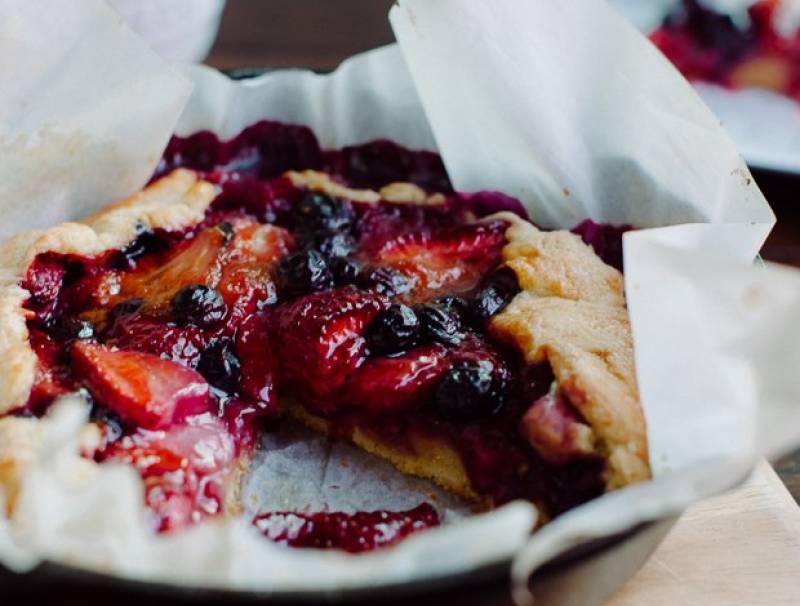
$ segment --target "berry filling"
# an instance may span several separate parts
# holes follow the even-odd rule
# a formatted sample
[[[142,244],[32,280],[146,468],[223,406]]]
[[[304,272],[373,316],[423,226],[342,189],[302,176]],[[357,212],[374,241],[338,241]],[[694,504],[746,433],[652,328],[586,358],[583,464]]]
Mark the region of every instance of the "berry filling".
[[[487,324],[520,292],[514,272],[501,264],[507,221],[481,218],[497,209],[525,214],[518,201],[490,192],[465,196],[452,191],[438,155],[412,152],[385,141],[324,153],[307,128],[264,122],[223,143],[207,132],[171,140],[157,174],[178,167],[190,167],[220,188],[202,223],[184,232],[144,231],[128,247],[92,258],[47,253],[35,258],[22,285],[28,290],[29,330],[40,368],[27,406],[15,413],[41,415],[58,395],[81,391],[92,403],[92,418],[104,436],[95,460],[128,462],[140,472],[156,529],[172,530],[225,512],[227,479],[277,415],[301,408],[306,418],[322,419],[333,436],[349,439],[356,430],[400,452],[423,455],[419,445],[427,439],[438,439],[455,452],[469,481],[469,496],[493,507],[520,497],[534,502],[551,517],[604,492],[604,459],[585,444],[585,425],[566,392],[552,393],[553,375],[548,365],[531,366],[488,335]],[[436,510],[426,504],[407,512],[293,514],[286,512],[266,514],[254,522],[268,538],[293,546],[334,547],[353,552],[376,548],[438,523]],[[621,266],[621,237],[623,230],[585,222],[576,231],[611,263]],[[294,181],[284,170],[324,169],[334,176],[337,195]],[[427,201],[397,199],[385,190],[369,199],[344,187],[382,187],[397,181],[413,183],[410,198],[423,194]]]
[[[424,503],[408,511],[398,512],[378,511],[349,514],[340,512],[325,512],[310,514],[287,512],[278,512],[262,514],[254,520],[254,524],[266,537],[275,542],[294,547],[327,548],[337,548],[352,553],[367,551],[394,544],[413,533],[439,525],[439,515],[429,503]]]
[[[698,0],[683,0],[679,9],[667,17],[661,27],[651,35],[652,41],[689,80],[707,81],[731,88],[759,87],[773,90],[800,100],[800,71],[796,67],[800,58],[800,34],[785,38],[777,30],[775,24],[779,2],[775,0],[761,0],[748,7],[747,23],[738,23],[730,15],[718,13],[706,7]]]

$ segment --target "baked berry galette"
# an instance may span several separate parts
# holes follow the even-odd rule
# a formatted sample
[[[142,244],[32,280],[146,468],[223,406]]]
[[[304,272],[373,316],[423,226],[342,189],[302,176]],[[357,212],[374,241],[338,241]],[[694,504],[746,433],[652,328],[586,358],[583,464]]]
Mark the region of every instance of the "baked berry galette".
[[[753,3],[747,11],[748,23],[739,25],[730,15],[716,12],[697,0],[682,0],[678,9],[666,18],[662,26],[651,35],[651,39],[688,79],[710,82],[735,89],[752,87],[765,88],[800,100],[800,35],[782,36],[776,28],[776,17],[781,4],[779,0],[761,0]]]
[[[577,231],[595,245],[595,251],[573,232],[540,230],[524,219],[520,203],[498,193],[454,193],[437,155],[409,151],[385,141],[325,153],[307,128],[263,122],[225,143],[208,133],[172,140],[153,181],[145,190],[83,221],[19,235],[0,250],[0,381],[0,486],[13,498],[39,434],[40,419],[61,395],[79,393],[91,411],[84,442],[85,456],[96,463],[125,462],[139,470],[156,529],[166,531],[239,510],[237,487],[262,434],[288,418],[386,459],[403,472],[427,478],[484,509],[522,498],[536,504],[543,522],[602,493],[649,477],[645,424],[637,394],[631,336],[622,288],[620,231],[586,223]],[[392,542],[374,532],[374,523],[393,528],[390,540],[439,522],[435,509],[425,504],[407,512],[319,513],[266,512],[253,522],[270,538],[296,545],[336,546],[355,551]],[[356,533],[369,540],[347,542]]]

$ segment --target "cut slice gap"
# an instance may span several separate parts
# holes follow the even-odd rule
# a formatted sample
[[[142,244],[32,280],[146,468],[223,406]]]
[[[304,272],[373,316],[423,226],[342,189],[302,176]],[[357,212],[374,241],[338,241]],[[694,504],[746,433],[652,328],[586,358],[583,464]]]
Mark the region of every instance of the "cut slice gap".
[[[426,501],[435,507],[446,523],[472,513],[472,504],[448,492],[429,481],[402,473],[388,462],[344,442],[334,441],[287,418],[275,431],[264,434],[251,462],[250,471],[243,481],[241,495],[245,515],[248,519],[270,511],[295,511],[306,513],[324,511],[349,513],[379,510],[406,511]]]

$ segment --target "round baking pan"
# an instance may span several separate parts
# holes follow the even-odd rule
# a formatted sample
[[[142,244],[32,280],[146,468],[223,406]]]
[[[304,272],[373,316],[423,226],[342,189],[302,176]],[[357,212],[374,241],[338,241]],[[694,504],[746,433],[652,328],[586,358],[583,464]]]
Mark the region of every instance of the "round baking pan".
[[[5,595],[31,600],[42,599],[47,603],[72,604],[208,604],[268,604],[272,606],[296,606],[308,604],[362,604],[379,602],[382,606],[405,603],[412,599],[421,604],[440,604],[444,601],[466,605],[510,603],[510,560],[503,560],[481,568],[436,577],[391,584],[321,591],[312,589],[313,581],[309,581],[310,589],[272,592],[196,587],[164,582],[149,582],[113,576],[50,562],[44,563],[31,572],[19,574],[0,568],[0,587]],[[559,580],[581,568],[591,568],[609,594],[635,573],[658,545],[677,519],[671,518],[639,526],[620,534],[578,545],[542,567],[533,577],[531,587],[535,594],[539,587],[546,587],[548,593],[561,591]]]
[[[313,589],[313,580],[309,580],[309,588],[301,590],[259,591],[192,586],[166,582],[151,582],[115,576],[53,562],[45,562],[31,572],[20,574],[12,572],[0,566],[0,589],[5,597],[24,598],[27,602],[42,599],[44,603],[137,605],[146,604],[194,605],[211,604],[268,604],[272,606],[296,606],[308,604],[380,604],[386,606],[408,602],[413,599],[421,606],[428,604],[458,603],[463,606],[511,603],[510,559],[504,559],[479,568],[445,575],[398,583],[320,591]],[[538,596],[542,587],[549,594],[562,592],[560,579],[582,568],[592,568],[601,587],[599,591],[608,595],[634,575],[678,519],[673,517],[641,525],[618,534],[580,544],[553,559],[536,572],[531,581],[531,590]],[[241,80],[260,76],[272,70],[268,68],[243,68],[221,70],[232,79]],[[537,600],[538,605],[549,601]]]

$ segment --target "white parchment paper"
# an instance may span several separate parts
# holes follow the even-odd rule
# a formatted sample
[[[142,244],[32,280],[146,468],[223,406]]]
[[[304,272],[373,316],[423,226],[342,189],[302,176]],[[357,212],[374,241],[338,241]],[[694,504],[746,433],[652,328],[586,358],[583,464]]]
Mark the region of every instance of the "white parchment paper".
[[[732,90],[711,83],[697,82],[695,86],[703,101],[714,111],[736,143],[749,165],[784,172],[800,172],[800,104],[792,98],[764,89],[755,88]],[[644,33],[650,33],[660,26],[664,18],[674,10],[681,0],[608,0]],[[776,18],[776,26],[779,32],[788,37],[794,36],[800,26],[800,0],[782,0]],[[749,22],[746,11],[757,0],[704,0],[704,4],[717,11],[729,15],[744,27]]]
[[[800,273],[782,268],[754,268],[751,263],[775,219],[728,136],[694,91],[633,27],[601,0],[493,0],[400,0],[390,17],[403,51],[391,46],[353,58],[328,77],[297,70],[275,72],[245,83],[233,83],[207,68],[186,68],[196,88],[176,127],[182,135],[206,128],[228,137],[257,119],[268,118],[309,124],[329,147],[387,137],[413,147],[439,147],[455,185],[462,190],[498,189],[521,198],[537,221],[567,228],[583,218],[630,223],[649,228],[625,235],[626,285],[655,480],[609,494],[562,516],[529,539],[534,512],[526,503],[514,503],[489,514],[467,517],[442,494],[432,498],[455,522],[412,538],[391,549],[355,557],[334,553],[284,549],[260,538],[244,519],[214,521],[175,535],[152,537],[144,522],[140,484],[133,470],[112,466],[86,468],[74,454],[75,432],[86,414],[79,403],[56,408],[47,424],[48,442],[29,472],[14,520],[0,527],[0,561],[23,570],[40,556],[140,578],[275,591],[343,588],[425,578],[467,569],[516,554],[515,575],[521,587],[529,572],[572,545],[679,512],[689,503],[737,484],[760,454],[775,455],[800,441],[797,329],[793,328],[800,309]],[[400,478],[380,463],[359,459],[354,494],[342,496],[340,487],[355,450],[328,451],[322,442],[290,435],[271,437],[245,488],[245,504],[250,512],[285,504],[292,490],[300,501],[354,508],[365,506],[365,495],[389,494],[391,502],[415,503],[434,489]],[[297,456],[311,462],[312,482],[303,484],[290,463]],[[113,198],[117,184],[96,180],[92,199]],[[124,146],[132,134],[124,129],[114,143]],[[68,214],[81,214],[83,206],[74,198]],[[173,93],[182,88],[181,81],[169,81]],[[118,100],[120,112],[132,105]],[[102,87],[89,72],[90,84]]]
[[[0,130],[0,207],[3,211],[0,239],[23,229],[39,228],[82,216],[138,189],[150,176],[170,135],[171,130],[190,93],[191,83],[160,58],[125,25],[121,17],[99,0],[54,3],[43,0],[0,0]]]

